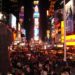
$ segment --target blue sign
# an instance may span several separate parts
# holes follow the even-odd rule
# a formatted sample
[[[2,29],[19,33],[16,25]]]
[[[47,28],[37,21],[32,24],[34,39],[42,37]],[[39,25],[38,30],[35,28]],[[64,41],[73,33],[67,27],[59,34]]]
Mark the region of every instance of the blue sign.
[[[35,12],[33,15],[34,18],[39,18],[40,15],[39,12]]]

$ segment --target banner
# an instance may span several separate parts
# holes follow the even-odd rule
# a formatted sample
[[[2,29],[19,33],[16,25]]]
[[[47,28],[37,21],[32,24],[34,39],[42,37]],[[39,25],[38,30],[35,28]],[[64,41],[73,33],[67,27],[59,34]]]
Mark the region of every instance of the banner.
[[[66,22],[65,20],[66,30],[66,34],[69,35],[73,34],[74,32],[74,28],[73,15],[73,0],[70,0],[67,4],[66,2],[65,9],[65,16],[66,20],[65,18]]]

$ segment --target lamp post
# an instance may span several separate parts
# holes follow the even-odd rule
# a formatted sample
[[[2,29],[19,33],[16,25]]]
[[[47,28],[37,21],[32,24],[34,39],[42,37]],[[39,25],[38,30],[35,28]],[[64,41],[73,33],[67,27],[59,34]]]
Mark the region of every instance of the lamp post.
[[[64,59],[63,59],[66,63],[67,58],[66,60],[66,20],[65,15],[66,17],[65,10],[65,0],[64,1]]]

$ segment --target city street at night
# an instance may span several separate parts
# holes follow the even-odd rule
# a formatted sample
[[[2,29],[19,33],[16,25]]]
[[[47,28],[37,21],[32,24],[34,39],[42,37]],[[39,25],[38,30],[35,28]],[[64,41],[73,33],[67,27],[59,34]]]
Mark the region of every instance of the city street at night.
[[[75,10],[75,0],[6,0],[0,0],[0,75],[75,75]]]

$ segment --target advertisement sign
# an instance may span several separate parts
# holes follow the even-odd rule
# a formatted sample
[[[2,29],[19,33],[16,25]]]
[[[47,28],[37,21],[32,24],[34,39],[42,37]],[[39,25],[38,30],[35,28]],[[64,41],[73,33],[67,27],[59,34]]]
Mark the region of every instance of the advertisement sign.
[[[40,14],[39,16],[39,12],[35,12],[33,16],[35,18],[39,18]]]
[[[19,13],[19,18],[25,19],[24,18],[24,13]]]
[[[26,30],[23,28],[21,28],[21,33],[24,35],[26,35]]]
[[[47,30],[47,38],[50,38],[50,30]]]
[[[12,14],[10,14],[10,24],[12,28],[16,29],[16,26],[17,22],[16,24],[17,20],[16,17]]]
[[[39,25],[39,19],[37,18],[34,19],[34,24]]]
[[[70,36],[66,36],[66,45],[71,46],[71,45],[75,46],[75,35],[68,35]]]
[[[61,42],[64,43],[64,21],[61,21]]]
[[[24,21],[24,6],[21,6],[19,14],[19,22],[22,24]]]
[[[38,6],[36,5],[34,9],[36,11],[34,12],[39,12]]]
[[[75,46],[75,35],[66,35],[66,45],[69,46]],[[64,21],[61,21],[61,42],[64,43]]]
[[[34,36],[38,36],[39,34],[39,29],[34,29]]]
[[[39,1],[37,0],[35,1],[34,2],[35,5],[39,4]]]
[[[51,23],[53,26],[54,24],[54,18],[52,18]]]
[[[74,28],[73,15],[73,0],[70,0],[67,4],[66,2],[65,9],[65,14],[66,22],[65,20],[66,24],[65,22],[66,28],[66,34],[69,35],[73,34],[74,32]]]

